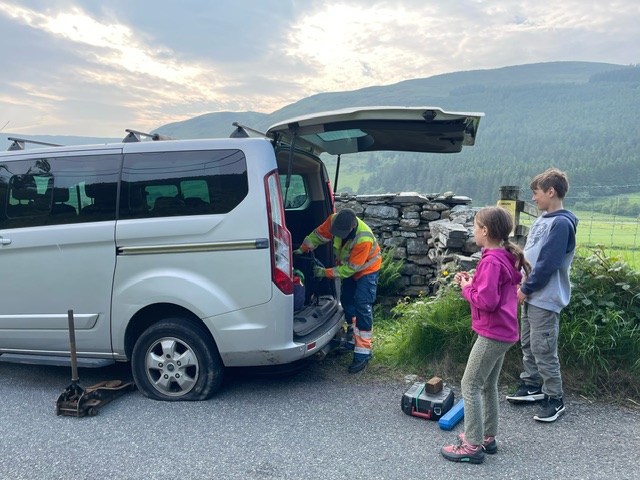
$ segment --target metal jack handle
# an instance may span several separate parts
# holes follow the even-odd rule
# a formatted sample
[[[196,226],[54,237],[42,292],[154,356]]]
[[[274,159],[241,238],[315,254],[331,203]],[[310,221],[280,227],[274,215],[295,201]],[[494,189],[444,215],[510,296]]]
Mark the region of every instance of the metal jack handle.
[[[79,377],[77,364],[77,360],[76,343],[75,336],[74,317],[73,310],[68,310],[68,318],[69,330],[70,346],[72,377],[71,381],[73,385],[77,385],[79,381]]]

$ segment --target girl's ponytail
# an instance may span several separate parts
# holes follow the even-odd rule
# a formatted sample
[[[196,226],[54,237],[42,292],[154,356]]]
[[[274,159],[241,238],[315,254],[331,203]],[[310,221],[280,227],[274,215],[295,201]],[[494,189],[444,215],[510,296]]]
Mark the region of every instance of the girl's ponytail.
[[[523,270],[525,278],[530,274],[532,269],[531,264],[527,261],[525,257],[522,249],[516,244],[510,242],[508,238],[503,241],[503,245],[505,249],[516,257],[516,262],[515,267],[519,270]]]

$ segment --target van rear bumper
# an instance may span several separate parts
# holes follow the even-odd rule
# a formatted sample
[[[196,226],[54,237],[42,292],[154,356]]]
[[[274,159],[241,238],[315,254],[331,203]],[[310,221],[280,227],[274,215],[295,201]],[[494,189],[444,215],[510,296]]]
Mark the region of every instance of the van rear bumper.
[[[338,308],[334,314],[320,327],[306,336],[293,338],[293,330],[288,331],[292,340],[280,345],[265,345],[266,348],[260,350],[226,351],[220,350],[220,354],[225,366],[231,367],[242,366],[254,366],[279,365],[294,362],[313,355],[319,351],[331,341],[344,324],[344,314],[342,308]]]

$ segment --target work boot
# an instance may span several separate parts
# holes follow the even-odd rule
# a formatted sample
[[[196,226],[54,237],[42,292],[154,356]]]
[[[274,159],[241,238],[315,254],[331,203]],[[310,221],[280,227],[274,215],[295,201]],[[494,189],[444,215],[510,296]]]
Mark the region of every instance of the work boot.
[[[367,365],[370,358],[369,357],[361,358],[355,358],[355,356],[351,364],[349,365],[348,370],[349,373],[356,373],[364,369]]]

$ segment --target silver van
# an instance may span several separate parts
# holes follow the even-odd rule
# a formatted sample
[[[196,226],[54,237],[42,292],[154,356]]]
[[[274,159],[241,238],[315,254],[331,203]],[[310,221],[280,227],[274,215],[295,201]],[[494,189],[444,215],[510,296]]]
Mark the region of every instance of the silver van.
[[[368,107],[311,115],[276,124],[263,135],[240,125],[228,139],[142,141],[132,132],[122,143],[87,146],[62,146],[0,152],[0,264],[4,270],[0,295],[0,361],[57,365],[71,364],[67,312],[74,310],[78,366],[98,367],[117,362],[130,362],[136,385],[145,396],[161,400],[204,400],[220,388],[225,366],[283,365],[323,352],[345,324],[336,282],[314,280],[308,260],[293,260],[291,251],[302,243],[304,237],[334,211],[332,186],[320,155],[389,150],[452,153],[474,144],[481,113],[447,113],[438,108]],[[306,274],[304,301],[294,312],[294,268]],[[332,250],[328,247],[316,250],[316,261],[333,265]]]

